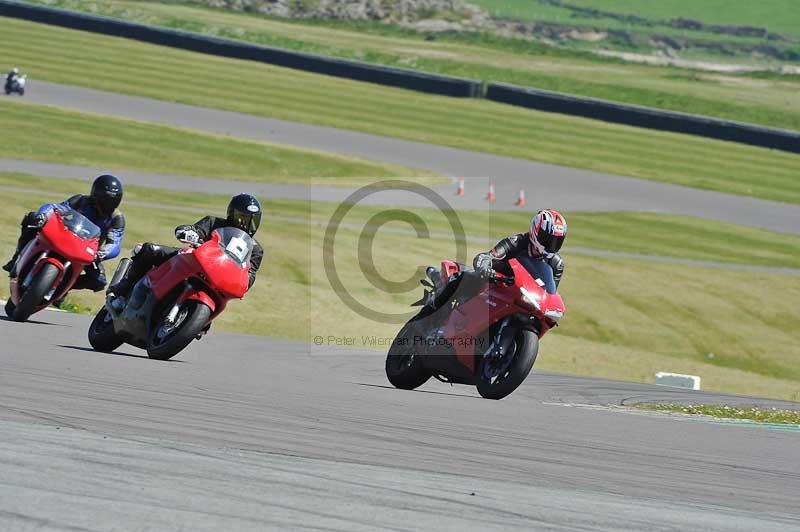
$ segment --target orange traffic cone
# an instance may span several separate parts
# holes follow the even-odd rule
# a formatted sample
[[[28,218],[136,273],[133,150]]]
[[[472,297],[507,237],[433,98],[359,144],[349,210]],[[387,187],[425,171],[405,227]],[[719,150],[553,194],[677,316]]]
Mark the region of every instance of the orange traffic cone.
[[[515,205],[520,207],[524,207],[526,204],[525,193],[524,188],[520,188],[519,194],[517,200],[515,201]]]
[[[464,178],[460,178],[458,182],[458,187],[456,193],[457,196],[464,196],[465,190],[465,185]]]
[[[489,183],[489,189],[486,198],[489,202],[494,202],[496,199],[495,189],[494,184],[491,180]]]

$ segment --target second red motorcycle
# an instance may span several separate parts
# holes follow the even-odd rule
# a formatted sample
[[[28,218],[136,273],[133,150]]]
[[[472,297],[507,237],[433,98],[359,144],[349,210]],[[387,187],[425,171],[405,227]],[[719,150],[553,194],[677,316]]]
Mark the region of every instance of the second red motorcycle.
[[[149,358],[167,360],[182,351],[192,340],[201,338],[210,326],[212,320],[222,312],[229,300],[244,297],[249,288],[249,262],[255,243],[249,235],[239,229],[228,227],[215,230],[209,240],[196,247],[187,247],[161,265],[153,269],[134,285],[123,309],[115,309],[110,299],[97,314],[89,328],[88,339],[93,348],[99,351],[110,352],[125,343],[147,350]],[[116,284],[126,273],[131,259],[122,259],[110,285]]]

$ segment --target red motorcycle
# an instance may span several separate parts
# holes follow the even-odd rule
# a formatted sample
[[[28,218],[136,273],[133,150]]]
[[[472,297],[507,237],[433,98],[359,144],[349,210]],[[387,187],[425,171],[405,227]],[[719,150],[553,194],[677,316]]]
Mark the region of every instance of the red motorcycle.
[[[236,228],[229,227],[215,230],[209,240],[196,246],[181,249],[178,254],[149,272],[133,287],[124,308],[115,309],[113,300],[108,300],[91,323],[88,333],[89,342],[96,351],[111,352],[125,343],[147,350],[149,358],[167,360],[180,352],[194,339],[200,339],[210,327],[212,320],[224,310],[228,301],[234,298],[242,299],[249,288],[249,262],[255,243],[247,233]],[[123,259],[116,270],[111,286],[117,283],[127,272],[130,266],[130,259]]]
[[[527,377],[536,359],[540,338],[560,321],[565,311],[562,299],[556,292],[550,267],[542,261],[521,258],[509,260],[511,275],[499,274],[491,280],[482,280],[473,274],[465,276],[462,265],[443,260],[440,271],[442,288],[435,292],[427,291],[420,304],[425,303],[424,308],[401,329],[389,350],[386,361],[386,375],[396,388],[411,389],[419,387],[433,376],[442,382],[475,385],[482,398],[501,399],[514,391]]]
[[[36,237],[25,246],[16,263],[17,276],[10,281],[10,296],[5,306],[7,316],[17,321],[24,321],[37,312],[66,295],[86,266],[94,261],[98,250],[101,231],[95,224],[78,212],[70,208],[58,205],[54,209]]]

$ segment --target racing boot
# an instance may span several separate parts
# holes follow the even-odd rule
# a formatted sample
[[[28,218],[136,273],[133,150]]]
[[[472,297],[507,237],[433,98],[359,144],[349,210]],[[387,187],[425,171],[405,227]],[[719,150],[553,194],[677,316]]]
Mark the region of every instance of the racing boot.
[[[15,268],[16,262],[19,256],[19,252],[20,251],[16,250],[13,256],[10,261],[9,261],[2,267],[5,271],[9,273],[9,278],[16,278],[16,273]]]
[[[432,283],[433,284],[434,292],[437,293],[441,290],[442,286],[440,270],[430,265],[426,270],[426,274]]]

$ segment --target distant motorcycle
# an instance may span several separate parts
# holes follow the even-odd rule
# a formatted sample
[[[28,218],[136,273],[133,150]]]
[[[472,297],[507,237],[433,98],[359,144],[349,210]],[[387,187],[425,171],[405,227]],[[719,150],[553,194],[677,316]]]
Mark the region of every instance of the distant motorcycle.
[[[73,209],[58,205],[54,209],[36,237],[27,244],[20,254],[15,266],[17,276],[10,281],[10,296],[4,308],[7,316],[17,321],[25,321],[33,314],[49,306],[51,302],[63,298],[72,287],[83,270],[95,260],[99,245],[101,230],[87,218]]]
[[[149,358],[167,360],[179,353],[195,339],[200,339],[209,328],[212,320],[224,310],[228,301],[235,298],[243,298],[249,288],[249,261],[256,242],[245,231],[231,227],[216,229],[209,240],[194,247],[184,248],[176,255],[144,276],[132,289],[124,308],[116,309],[110,298],[92,321],[88,333],[88,340],[96,351],[110,352],[125,343],[147,350]],[[129,270],[131,259],[121,260],[110,286],[116,284]]]
[[[10,80],[6,79],[5,86],[5,94],[9,95],[12,93],[17,93],[21,96],[25,95],[25,91],[27,75],[23,75],[21,76],[17,76]]]
[[[419,387],[433,376],[444,382],[475,385],[482,398],[501,399],[514,391],[527,377],[536,359],[540,338],[560,321],[565,311],[563,300],[552,288],[552,294],[543,287],[548,285],[541,280],[547,274],[552,278],[550,267],[542,261],[521,258],[509,260],[512,276],[497,274],[496,278],[485,280],[459,297],[459,286],[463,280],[462,266],[452,261],[443,261],[441,267],[441,290],[426,293],[424,308],[406,324],[397,335],[387,355],[385,369],[388,380],[397,388],[412,389]]]

